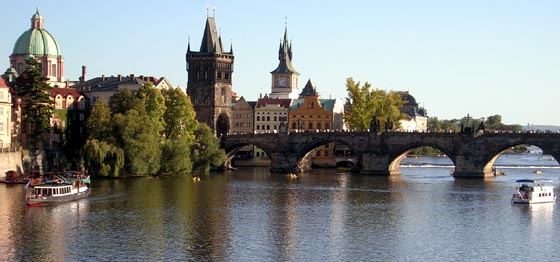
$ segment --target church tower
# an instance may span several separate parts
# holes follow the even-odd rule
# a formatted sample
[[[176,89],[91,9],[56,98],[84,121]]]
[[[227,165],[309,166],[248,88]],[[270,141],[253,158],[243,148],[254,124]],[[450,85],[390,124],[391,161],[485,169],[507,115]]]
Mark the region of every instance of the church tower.
[[[229,132],[231,125],[232,91],[232,78],[234,58],[233,51],[231,45],[229,53],[224,51],[221,39],[217,31],[214,17],[208,16],[199,52],[191,51],[189,40],[188,49],[186,55],[186,62],[188,75],[187,92],[190,98],[196,113],[197,120],[208,125],[215,133],[219,137]]]
[[[280,44],[278,57],[279,59],[279,65],[275,70],[271,72],[272,76],[272,86],[271,91],[270,98],[291,99],[297,99],[299,91],[299,74],[293,67],[291,62],[293,58],[292,53],[292,47],[288,41],[287,24],[286,22],[286,26],[283,40]]]

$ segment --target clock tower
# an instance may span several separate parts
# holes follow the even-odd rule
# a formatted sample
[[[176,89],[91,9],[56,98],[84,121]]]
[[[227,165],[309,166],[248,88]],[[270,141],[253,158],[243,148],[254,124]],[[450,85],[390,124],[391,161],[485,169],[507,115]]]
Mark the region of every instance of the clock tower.
[[[277,68],[271,72],[272,78],[272,86],[270,96],[270,98],[289,99],[297,99],[299,92],[299,74],[293,67],[291,62],[293,58],[292,53],[292,48],[291,43],[288,42],[287,25],[286,26],[283,40],[280,44],[278,56],[279,60],[279,64]]]

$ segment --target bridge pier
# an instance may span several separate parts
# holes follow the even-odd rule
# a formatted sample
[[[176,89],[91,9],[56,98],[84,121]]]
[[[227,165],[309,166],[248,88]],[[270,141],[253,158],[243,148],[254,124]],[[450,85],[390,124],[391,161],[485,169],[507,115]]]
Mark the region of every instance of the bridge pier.
[[[360,173],[367,175],[383,176],[400,175],[401,173],[399,167],[394,168],[390,168],[390,160],[388,154],[365,153],[361,153],[361,166]]]
[[[488,165],[487,162],[489,161],[484,161],[484,156],[478,155],[471,155],[467,156],[463,155],[458,155],[455,159],[455,170],[452,175],[456,178],[481,178],[494,176],[494,173],[492,169],[492,164]]]
[[[282,152],[272,151],[269,156],[271,160],[271,164],[270,171],[276,173],[296,173],[309,172],[311,169],[311,162],[302,160],[303,161],[298,161],[297,155],[292,152],[280,151]]]

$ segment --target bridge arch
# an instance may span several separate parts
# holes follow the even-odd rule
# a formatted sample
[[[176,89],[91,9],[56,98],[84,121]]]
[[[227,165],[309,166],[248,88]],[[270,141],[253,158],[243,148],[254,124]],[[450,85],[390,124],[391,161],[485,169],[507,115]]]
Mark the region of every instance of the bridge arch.
[[[416,142],[408,145],[402,149],[395,151],[389,155],[389,160],[388,173],[391,175],[400,175],[401,173],[400,168],[400,164],[403,158],[404,158],[413,150],[417,148],[424,147],[429,147],[434,148],[440,151],[452,161],[455,166],[456,164],[456,160],[455,155],[446,147],[438,144],[432,143]]]
[[[545,143],[541,143],[537,141],[532,141],[538,143],[531,143],[525,140],[526,141],[517,141],[508,143],[498,146],[494,150],[489,152],[485,159],[485,164],[483,167],[483,173],[492,173],[494,169],[493,168],[495,163],[497,159],[501,156],[509,149],[517,146],[524,145],[533,146],[537,147],[541,149],[543,155],[551,155],[556,162],[560,163],[560,154],[549,144]]]
[[[269,147],[256,141],[246,141],[242,142],[238,142],[233,144],[231,144],[224,148],[225,154],[226,152],[226,157],[224,163],[224,167],[229,169],[233,169],[235,167],[231,164],[234,158],[236,153],[241,149],[246,146],[252,145],[260,149],[273,161],[273,159],[272,148]]]
[[[334,149],[336,145],[342,145],[348,147],[349,151],[351,151],[359,155],[359,153],[353,142],[334,136],[326,136],[328,137],[316,138],[305,143],[300,146],[299,154],[297,155],[298,169],[302,171],[307,171],[311,170],[312,164],[313,159],[320,147],[333,143],[333,146],[331,152],[333,154],[328,157],[334,158]],[[358,165],[359,165],[359,158],[357,161],[358,163],[352,163]]]

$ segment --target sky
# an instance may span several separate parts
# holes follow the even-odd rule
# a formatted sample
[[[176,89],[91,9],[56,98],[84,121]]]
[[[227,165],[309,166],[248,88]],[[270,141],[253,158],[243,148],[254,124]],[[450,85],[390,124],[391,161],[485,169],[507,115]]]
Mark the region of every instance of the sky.
[[[105,0],[29,0],[15,1],[1,0],[3,25],[1,30],[0,53],[0,69],[3,73],[9,66],[9,56],[18,37],[31,26],[30,20],[37,7],[45,20],[45,27],[59,43],[65,63],[65,78],[77,82],[83,64],[87,67],[86,79],[102,76],[135,74],[168,78],[173,85],[185,88],[187,84],[185,56],[189,40],[193,51],[199,50],[207,15],[214,16],[226,51],[232,45],[235,57],[232,90],[249,101],[271,92],[271,72],[278,64],[278,49],[287,22],[288,36],[292,43],[294,68],[300,73],[300,87],[311,78],[322,98],[345,98],[347,94],[345,83],[349,77],[378,89],[410,92],[431,117],[442,119],[462,118],[467,115],[478,118],[499,114],[505,124],[536,125],[560,125],[560,119],[555,107],[560,98],[560,1],[524,0],[368,1],[349,0],[343,1],[294,0],[268,1],[247,0],[231,1],[167,0],[162,1],[130,0],[109,1]]]

